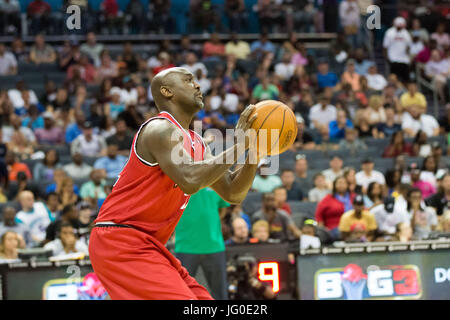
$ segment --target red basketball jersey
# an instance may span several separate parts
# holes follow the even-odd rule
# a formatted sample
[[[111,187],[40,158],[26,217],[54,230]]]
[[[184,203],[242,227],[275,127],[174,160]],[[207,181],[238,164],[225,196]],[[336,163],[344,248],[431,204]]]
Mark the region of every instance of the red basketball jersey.
[[[204,159],[205,146],[201,137],[192,130],[187,131],[178,123],[174,117],[167,112],[161,112],[155,117],[149,119],[143,123],[134,138],[128,161],[119,176],[110,195],[105,199],[95,222],[104,222],[109,221],[119,224],[126,224],[134,227],[153,236],[163,244],[167,242],[180,218],[189,200],[190,196],[186,194],[163,172],[158,163],[150,163],[141,158],[136,151],[136,140],[143,127],[154,119],[166,119],[180,129],[184,138],[184,148],[191,156],[194,161],[200,161]]]

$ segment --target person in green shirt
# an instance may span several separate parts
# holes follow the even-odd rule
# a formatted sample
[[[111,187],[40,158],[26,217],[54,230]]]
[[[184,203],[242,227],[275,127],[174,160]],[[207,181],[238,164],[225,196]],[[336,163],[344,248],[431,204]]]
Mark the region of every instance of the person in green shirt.
[[[223,300],[228,300],[225,247],[221,229],[221,222],[220,217],[225,214],[226,208],[231,205],[220,198],[218,194],[210,188],[204,188],[191,196],[187,206],[175,230],[175,255],[193,277],[197,272],[199,266],[203,267],[202,268],[214,299]]]
[[[277,100],[279,93],[278,87],[270,83],[269,84],[269,80],[268,76],[263,76],[262,79],[261,83],[255,86],[252,93],[252,103],[256,103],[256,102],[264,100]]]

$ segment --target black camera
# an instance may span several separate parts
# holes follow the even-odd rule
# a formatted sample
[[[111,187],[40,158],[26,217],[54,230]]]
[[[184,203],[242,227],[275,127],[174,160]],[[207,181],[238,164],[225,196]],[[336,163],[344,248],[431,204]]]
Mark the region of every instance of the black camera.
[[[257,264],[257,261],[255,257],[250,255],[246,255],[242,256],[237,256],[230,260],[227,267],[227,271],[229,287],[229,295],[231,300],[253,300],[254,298],[251,285],[250,284],[250,280],[253,269]]]

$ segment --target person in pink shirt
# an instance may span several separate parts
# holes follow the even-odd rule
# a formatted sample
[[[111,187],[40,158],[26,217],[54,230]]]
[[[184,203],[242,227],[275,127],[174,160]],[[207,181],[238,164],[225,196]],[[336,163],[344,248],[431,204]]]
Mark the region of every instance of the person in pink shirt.
[[[210,40],[204,43],[203,50],[203,57],[206,58],[213,56],[224,56],[225,54],[225,47],[221,42],[217,33],[212,33],[214,34],[211,34]]]
[[[436,33],[435,31],[431,36],[431,38],[437,41],[438,49],[442,49],[450,45],[450,37],[449,35],[445,30],[446,27],[444,23],[439,23],[436,29]]]
[[[422,194],[422,199],[425,199],[432,195],[436,193],[436,189],[431,183],[424,181],[420,179],[421,170],[418,168],[413,168],[410,173],[411,175],[411,183],[413,188],[416,188],[420,190]]]

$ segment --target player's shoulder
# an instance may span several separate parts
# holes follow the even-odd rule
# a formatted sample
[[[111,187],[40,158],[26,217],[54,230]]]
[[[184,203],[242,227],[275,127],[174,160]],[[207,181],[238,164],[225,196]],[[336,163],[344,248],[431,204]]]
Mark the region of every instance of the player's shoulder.
[[[170,138],[173,132],[177,129],[175,124],[172,123],[169,119],[161,118],[156,118],[158,119],[153,119],[146,124],[141,130],[141,135],[144,139],[153,138],[161,139]]]

